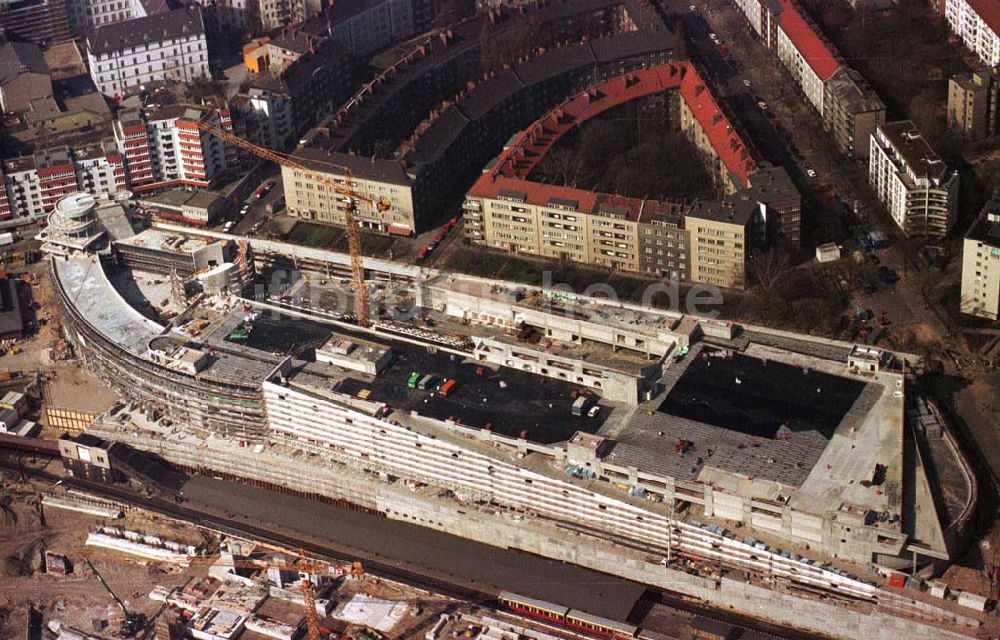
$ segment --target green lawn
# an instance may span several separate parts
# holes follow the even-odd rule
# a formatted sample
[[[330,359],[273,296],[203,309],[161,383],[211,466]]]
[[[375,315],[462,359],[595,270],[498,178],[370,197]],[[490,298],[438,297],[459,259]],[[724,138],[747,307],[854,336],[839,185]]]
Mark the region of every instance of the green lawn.
[[[349,250],[346,235],[343,228],[307,222],[297,222],[288,235],[287,242],[311,247],[343,252]],[[371,256],[385,257],[389,249],[396,240],[391,237],[372,234],[362,232],[362,253]]]

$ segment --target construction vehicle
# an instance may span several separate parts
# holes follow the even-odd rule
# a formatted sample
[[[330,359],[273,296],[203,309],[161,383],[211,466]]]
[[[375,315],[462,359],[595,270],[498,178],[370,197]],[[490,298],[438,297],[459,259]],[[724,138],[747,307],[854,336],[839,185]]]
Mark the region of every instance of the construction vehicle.
[[[111,596],[122,612],[123,616],[120,629],[120,634],[125,637],[129,638],[134,637],[144,630],[146,626],[147,620],[144,614],[130,612],[123,601],[116,595],[100,573],[88,558],[85,558],[87,564],[97,577],[104,588]]]
[[[354,296],[355,313],[359,326],[366,328],[370,326],[370,315],[369,294],[364,274],[363,258],[361,252],[361,237],[355,214],[359,202],[364,202],[376,211],[386,211],[391,203],[383,199],[376,202],[372,199],[355,191],[351,186],[353,175],[348,167],[332,163],[327,163],[330,168],[338,170],[346,177],[345,183],[341,184],[325,175],[307,167],[286,154],[262,147],[205,122],[198,122],[199,129],[217,137],[225,143],[234,145],[264,159],[300,172],[307,173],[332,191],[346,197],[344,212],[352,275],[352,288]]]

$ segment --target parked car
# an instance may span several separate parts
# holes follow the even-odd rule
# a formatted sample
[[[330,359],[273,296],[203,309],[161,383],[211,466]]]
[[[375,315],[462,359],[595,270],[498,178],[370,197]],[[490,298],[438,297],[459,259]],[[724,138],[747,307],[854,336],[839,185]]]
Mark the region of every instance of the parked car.
[[[244,204],[241,208],[239,213],[241,217],[246,215],[249,211],[252,205],[248,204]]]
[[[255,192],[255,198],[260,199],[266,196],[274,186],[274,181],[268,181],[261,185]]]
[[[806,173],[808,177],[812,178],[816,178],[817,174],[815,170],[811,169],[807,169]]]
[[[235,225],[235,221],[230,220],[225,223],[222,230],[224,233],[228,233],[232,230]]]
[[[752,85],[751,81],[748,79],[743,79],[743,83],[745,87],[750,88]]]

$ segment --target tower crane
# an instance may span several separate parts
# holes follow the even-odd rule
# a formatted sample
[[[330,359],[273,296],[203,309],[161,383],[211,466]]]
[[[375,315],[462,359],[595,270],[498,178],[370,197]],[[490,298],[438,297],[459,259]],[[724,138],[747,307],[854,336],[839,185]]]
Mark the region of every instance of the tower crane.
[[[366,328],[370,326],[370,315],[369,292],[365,281],[360,232],[355,215],[358,201],[364,202],[380,211],[385,211],[391,204],[385,200],[376,201],[354,190],[350,185],[353,177],[350,169],[346,166],[328,162],[331,169],[335,169],[343,173],[346,178],[346,184],[340,184],[324,174],[309,168],[286,154],[260,146],[203,121],[198,121],[198,128],[221,139],[224,143],[231,144],[247,151],[261,158],[291,169],[309,174],[332,191],[347,198],[344,209],[347,239],[351,266],[355,313],[359,326]]]
[[[324,573],[330,567],[332,563],[307,559],[301,550],[298,558],[290,563],[277,560],[238,558],[227,559],[223,561],[223,565],[228,567],[252,569],[268,569],[273,568],[285,571],[291,571],[304,575],[300,585],[306,611],[307,640],[322,640],[318,615],[316,609],[315,593],[311,579],[313,575]],[[355,576],[364,576],[364,568],[362,563],[356,561],[350,566],[349,573]],[[191,558],[190,564],[211,564],[212,560],[208,558]]]

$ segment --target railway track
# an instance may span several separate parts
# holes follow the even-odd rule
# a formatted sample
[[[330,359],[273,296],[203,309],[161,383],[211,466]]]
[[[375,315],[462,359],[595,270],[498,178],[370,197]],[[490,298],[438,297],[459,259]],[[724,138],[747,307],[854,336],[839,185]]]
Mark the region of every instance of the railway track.
[[[212,532],[294,550],[301,549],[307,556],[331,562],[348,563],[362,559],[368,571],[383,578],[407,584],[420,589],[472,603],[489,609],[498,610],[495,593],[480,590],[381,561],[369,554],[351,552],[285,532],[193,508],[161,497],[145,497],[121,488],[70,477],[7,460],[0,456],[0,465],[53,483],[61,482],[65,485],[135,509],[139,509],[191,524]],[[819,636],[786,629],[756,620],[723,612],[666,591],[650,588],[645,598],[651,602],[716,620],[743,629],[752,629],[769,638],[789,640],[813,640]],[[53,459],[58,458],[58,447],[49,441],[27,442],[11,442],[0,438],[0,454],[5,450]]]

